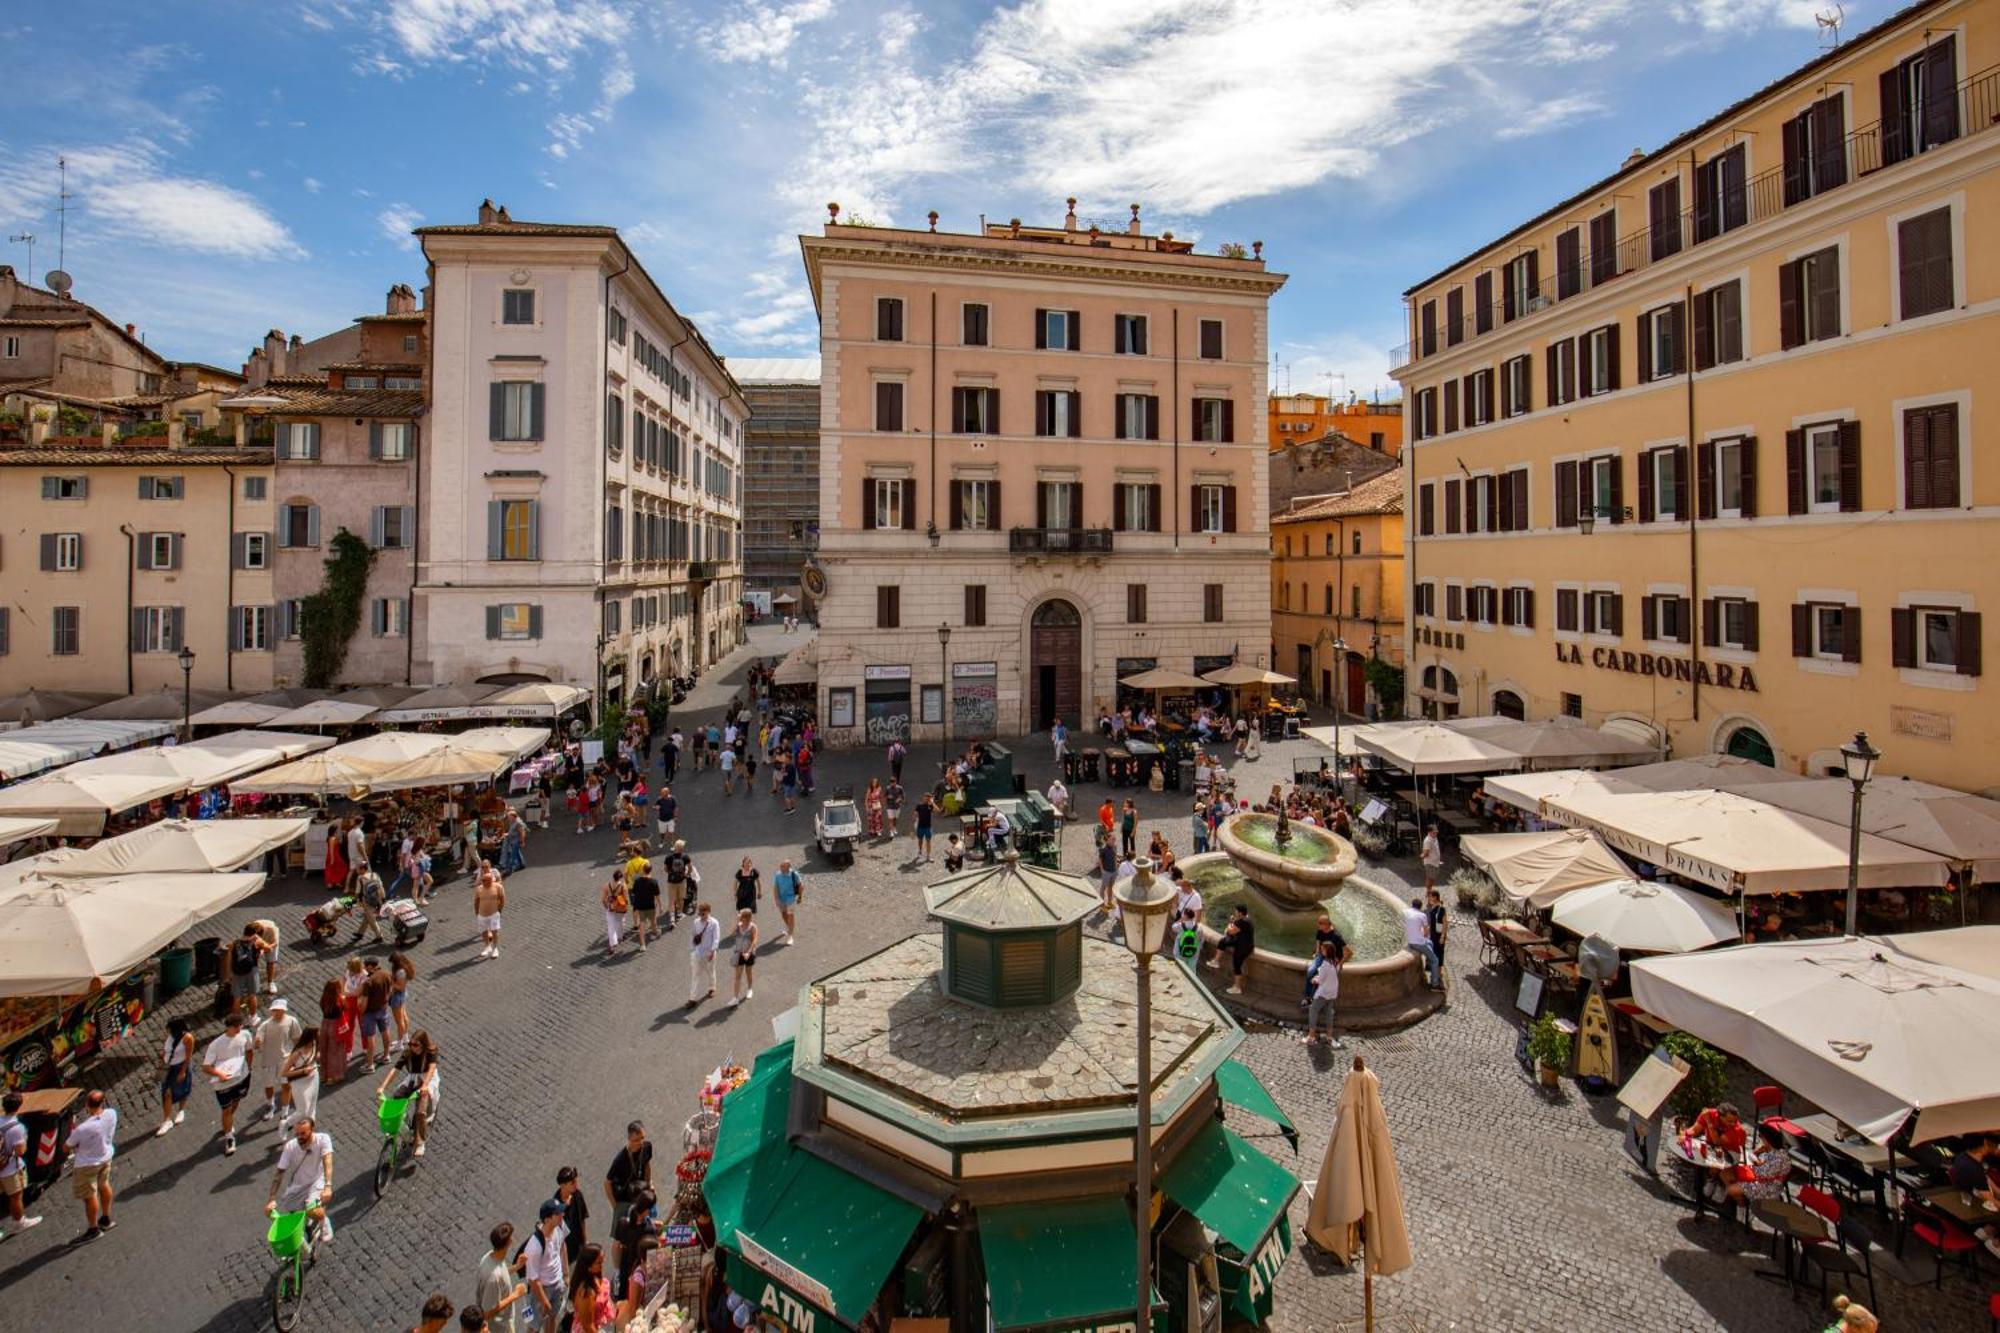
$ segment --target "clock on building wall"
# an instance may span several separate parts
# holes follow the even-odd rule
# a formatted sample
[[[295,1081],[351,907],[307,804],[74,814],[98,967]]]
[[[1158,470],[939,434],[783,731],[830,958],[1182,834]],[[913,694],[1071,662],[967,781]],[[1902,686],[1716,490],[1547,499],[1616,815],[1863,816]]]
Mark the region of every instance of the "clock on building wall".
[[[824,599],[827,589],[827,578],[821,566],[816,562],[808,562],[801,570],[801,586],[808,595],[816,600]]]

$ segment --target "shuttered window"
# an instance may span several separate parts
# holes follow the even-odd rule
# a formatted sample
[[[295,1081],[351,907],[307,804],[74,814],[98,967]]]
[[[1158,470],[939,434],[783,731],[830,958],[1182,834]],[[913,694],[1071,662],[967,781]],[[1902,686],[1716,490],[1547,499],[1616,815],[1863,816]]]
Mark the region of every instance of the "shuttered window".
[[[985,585],[966,585],[964,589],[964,624],[969,627],[983,627],[987,622],[987,589]]]
[[[1504,362],[1502,369],[1501,415],[1505,417],[1524,415],[1533,409],[1533,362],[1529,355],[1523,354]]]
[[[542,607],[538,604],[514,602],[488,605],[486,609],[486,638],[490,640],[538,640],[543,636]]]
[[[1037,309],[1035,313],[1036,348],[1044,350],[1080,350],[1080,312],[1069,310]]]
[[[507,289],[503,291],[502,322],[509,325],[531,325],[535,323],[535,292],[531,289]]]
[[[876,624],[878,628],[887,628],[891,629],[900,627],[900,588],[896,586],[877,586]]]
[[[1953,607],[1919,606],[1891,609],[1893,666],[1971,676],[1982,675],[1983,654],[1981,614]]]
[[[1782,126],[1784,203],[1788,206],[1799,203],[1845,183],[1847,178],[1844,101],[1838,93],[1819,100]]]
[[[1691,342],[1697,371],[1739,361],[1743,358],[1741,280],[1735,280],[1696,294],[1691,307]]]
[[[1637,322],[1637,342],[1639,361],[1639,380],[1643,383],[1682,374],[1685,368],[1685,307],[1680,301],[1639,315]]]
[[[1233,443],[1234,404],[1231,398],[1196,397],[1192,400],[1191,411],[1194,441],[1198,443]]]
[[[1117,439],[1159,439],[1159,400],[1157,395],[1127,393],[1116,395],[1114,418],[1115,433]]]
[[[539,441],[543,438],[546,386],[538,382],[520,381],[495,381],[489,387],[489,440],[518,442]]]
[[[1696,172],[1696,201],[1694,213],[1694,239],[1698,244],[1747,223],[1746,146],[1739,143],[1703,162]]]
[[[1557,588],[1555,594],[1555,629],[1560,632],[1575,633],[1580,630],[1579,590],[1574,588]]]
[[[1136,583],[1126,585],[1126,622],[1130,624],[1143,624],[1147,622],[1147,585]]]
[[[1593,218],[1590,224],[1591,255],[1590,260],[1591,286],[1597,286],[1615,278],[1621,270],[1618,252],[1617,215],[1614,207]]]
[[[904,430],[904,397],[905,387],[901,382],[883,381],[875,383],[875,429],[880,431],[898,432]]]
[[[1446,298],[1446,346],[1456,346],[1466,338],[1466,324],[1464,314],[1464,288],[1457,287],[1448,292]]]
[[[1804,603],[1791,606],[1793,657],[1858,664],[1862,660],[1861,641],[1861,612],[1859,607],[1834,603]]]
[[[1897,223],[1900,318],[1907,320],[1947,310],[1955,305],[1951,211],[1948,205]]]
[[[1683,248],[1680,179],[1676,177],[1653,187],[1648,193],[1649,233],[1650,260],[1657,262],[1678,252]]]
[[[1114,318],[1114,351],[1119,354],[1145,355],[1148,348],[1148,324],[1146,315],[1120,314]]]
[[[1435,300],[1423,301],[1420,311],[1420,341],[1421,355],[1428,356],[1436,354],[1438,347],[1438,312]]]
[[[81,608],[73,606],[59,606],[51,608],[51,654],[56,655],[77,655],[80,651],[80,632]]]
[[[1788,349],[1814,341],[1836,337],[1841,333],[1839,248],[1830,246],[1781,266],[1779,272],[1781,345]]]
[[[1210,583],[1203,586],[1203,618],[1205,623],[1221,623],[1224,618],[1224,585],[1219,583]]]
[[[1861,508],[1860,429],[1857,421],[1826,422],[1786,432],[1787,512],[1793,514],[1813,512],[1855,512]]]
[[[1072,390],[1038,390],[1035,395],[1036,407],[1036,436],[1073,438],[1080,436],[1080,392]]]
[[[1489,270],[1478,275],[1475,280],[1474,291],[1474,317],[1475,333],[1482,334],[1490,331],[1494,325],[1496,313],[1494,302],[1494,273]]]
[[[952,394],[952,432],[962,434],[983,434],[998,433],[1000,429],[999,405],[1000,397],[998,388],[974,387],[953,387]]]
[[[990,337],[990,307],[983,303],[967,303],[962,306],[962,344],[966,346],[988,346]]]
[[[1555,245],[1556,298],[1560,301],[1578,294],[1582,288],[1582,236],[1580,227],[1571,227],[1558,234]]]
[[[877,322],[876,337],[878,341],[892,341],[899,342],[904,339],[904,302],[898,298],[883,297],[877,299]]]
[[[1220,360],[1224,358],[1224,332],[1223,321],[1219,319],[1201,319],[1198,328],[1198,355],[1201,360]],[[1433,331],[1431,350],[1434,350],[1434,335]]]
[[[1929,37],[1926,48],[1881,74],[1879,83],[1882,114],[1880,134],[1883,165],[1889,165],[1954,140],[1960,132],[1959,97],[1956,82],[1956,35],[1949,32]]]
[[[1960,450],[1958,405],[1954,403],[1906,409],[1903,419],[1903,465],[1904,507],[1911,509],[1957,508],[1960,503]]]
[[[529,499],[492,500],[488,504],[488,559],[495,561],[539,561],[539,502]]]

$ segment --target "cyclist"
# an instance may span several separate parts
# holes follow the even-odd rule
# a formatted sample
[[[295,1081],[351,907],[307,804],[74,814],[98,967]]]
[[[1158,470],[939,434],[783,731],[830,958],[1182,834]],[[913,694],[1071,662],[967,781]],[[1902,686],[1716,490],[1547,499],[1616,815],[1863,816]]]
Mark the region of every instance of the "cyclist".
[[[294,1123],[292,1137],[281,1150],[265,1210],[268,1217],[282,1213],[309,1212],[309,1227],[317,1227],[320,1242],[332,1241],[334,1229],[324,1207],[333,1190],[333,1153],[330,1135],[318,1131],[313,1116],[305,1114]]]
[[[439,1086],[439,1050],[424,1028],[411,1032],[408,1044],[378,1086],[378,1100],[389,1097],[389,1084],[397,1083],[396,1098],[416,1096],[413,1157],[424,1156],[428,1123],[435,1109]]]

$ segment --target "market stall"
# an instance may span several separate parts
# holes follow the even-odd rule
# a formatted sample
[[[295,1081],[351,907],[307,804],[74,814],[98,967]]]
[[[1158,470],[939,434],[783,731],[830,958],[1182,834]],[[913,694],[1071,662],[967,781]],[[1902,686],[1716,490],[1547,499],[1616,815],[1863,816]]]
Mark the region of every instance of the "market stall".
[[[155,775],[80,773],[70,778],[55,773],[0,790],[0,817],[37,817],[57,819],[60,836],[99,836],[111,817],[188,789],[189,780],[177,770]]]
[[[578,686],[548,683],[526,683],[504,687],[472,704],[461,708],[452,715],[460,718],[497,720],[520,719],[559,719],[567,714],[588,707],[590,692]]]
[[[427,788],[455,787],[490,782],[513,762],[511,754],[471,748],[457,744],[440,747],[383,769],[368,781],[371,793]]]
[[[413,687],[379,686],[351,690],[334,697],[317,700],[279,714],[258,725],[279,729],[335,727],[351,726],[372,718],[375,713],[394,706],[420,692]]]
[[[1469,835],[1459,841],[1460,854],[1487,874],[1508,896],[1535,909],[1546,909],[1564,895],[1593,885],[1630,878],[1631,868],[1589,830],[1566,829],[1540,832]]]
[[[183,748],[219,751],[250,750],[266,750],[276,754],[278,762],[288,761],[330,747],[336,743],[335,738],[323,736],[261,729],[247,729],[224,732],[191,742]]]
[[[0,696],[0,729],[22,727],[66,717],[113,699],[117,695],[102,693],[31,688]]]
[[[471,706],[505,691],[506,687],[486,684],[438,686],[428,689],[376,714],[370,719],[372,723],[383,726],[431,722],[466,717]]]
[[[1523,768],[1595,768],[1642,764],[1659,758],[1659,748],[1625,735],[1589,726],[1579,719],[1561,716],[1530,722],[1491,716],[1451,719],[1437,725],[1469,735],[1514,754]]]
[[[0,817],[0,849],[39,837],[56,834],[60,821],[52,817]]]
[[[171,735],[174,727],[158,721],[84,721],[68,718],[0,733],[0,781],[14,781],[105,752],[119,750]]]
[[[176,873],[72,878],[43,874],[24,877],[0,890],[0,997],[76,995],[119,978],[197,924],[256,892],[266,881],[262,873],[208,874]]]
[[[303,835],[309,822],[303,818],[235,818],[214,820],[162,820],[126,834],[101,840],[88,849],[60,848],[33,859],[50,874],[70,878],[141,874],[183,874],[231,872],[252,864]]]
[[[330,696],[331,691],[321,689],[285,688],[217,704],[194,713],[189,722],[196,727],[216,725],[238,727],[254,727],[263,725],[284,713]]]

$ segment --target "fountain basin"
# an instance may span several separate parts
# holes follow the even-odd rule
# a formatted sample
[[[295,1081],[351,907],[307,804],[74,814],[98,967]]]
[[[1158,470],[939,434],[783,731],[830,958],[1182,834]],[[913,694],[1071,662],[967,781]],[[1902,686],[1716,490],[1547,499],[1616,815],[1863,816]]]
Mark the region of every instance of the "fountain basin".
[[[1352,844],[1327,830],[1295,821],[1289,824],[1289,838],[1281,848],[1277,840],[1277,819],[1273,814],[1245,813],[1225,818],[1217,828],[1217,840],[1245,877],[1289,907],[1317,911],[1322,901],[1340,892],[1341,883],[1354,873],[1358,861]]]

